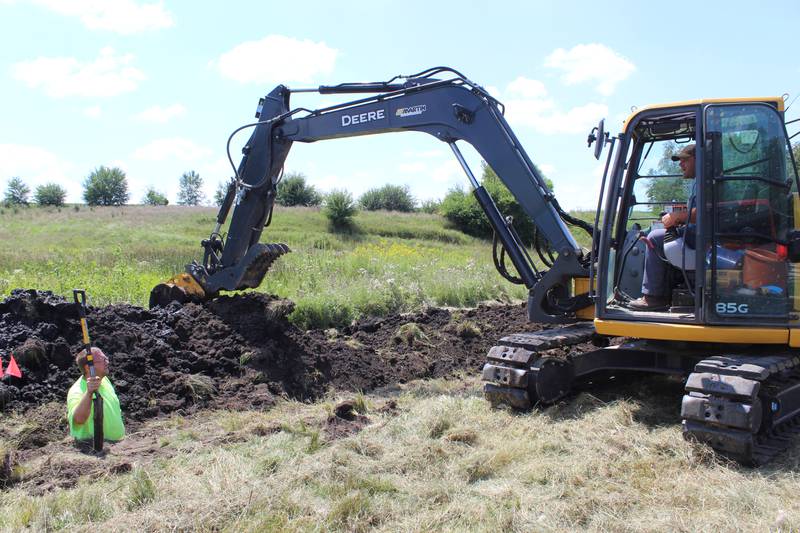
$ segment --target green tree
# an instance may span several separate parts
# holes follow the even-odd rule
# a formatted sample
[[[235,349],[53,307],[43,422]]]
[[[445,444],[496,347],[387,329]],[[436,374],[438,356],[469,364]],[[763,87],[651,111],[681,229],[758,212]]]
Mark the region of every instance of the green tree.
[[[358,203],[361,208],[369,211],[380,210],[410,212],[414,210],[416,201],[410,192],[408,185],[403,186],[387,184],[379,188],[374,188],[367,191],[360,196]]]
[[[440,210],[447,220],[460,230],[471,235],[484,238],[492,237],[493,230],[484,212],[471,192],[467,192],[460,188],[450,190],[443,200]],[[515,228],[525,243],[533,243],[535,229],[534,224],[507,188],[492,169],[486,163],[482,163],[483,170],[481,183],[493,199],[498,208],[503,215],[513,217]],[[544,179],[547,186],[552,192],[553,188],[552,181],[547,178],[537,169]]]
[[[216,206],[221,206],[224,200],[228,188],[229,182],[219,182],[214,194],[213,201]]]
[[[109,168],[104,166],[100,166],[91,173],[83,183],[84,189],[83,199],[90,205],[113,206],[117,206],[125,204],[129,198],[128,186],[125,172],[117,167]]]
[[[179,180],[178,204],[192,206],[200,205],[205,199],[204,195],[202,191],[203,181],[199,174],[192,170],[191,171],[183,173]]]
[[[658,213],[663,209],[663,203],[686,202],[690,194],[691,182],[681,177],[667,178],[655,178],[647,178],[646,191],[647,200],[658,204],[652,206],[653,212]],[[652,169],[648,172],[648,176],[681,175],[679,163],[671,160],[672,156],[678,153],[681,147],[672,141],[663,146],[662,156],[657,165],[656,169]]]
[[[49,183],[37,187],[34,194],[35,201],[42,206],[63,206],[64,204],[67,193],[66,189],[55,183]]]
[[[158,206],[165,206],[169,204],[168,198],[162,193],[158,191],[153,187],[149,187],[142,201],[143,205]]]
[[[321,204],[323,199],[321,194],[317,191],[313,185],[307,184],[305,175],[297,172],[292,172],[286,174],[278,184],[276,201],[279,205],[288,206],[316,206]]]
[[[5,203],[12,205],[28,205],[28,197],[30,193],[30,189],[23,181],[20,177],[13,177],[8,182],[5,194]]]

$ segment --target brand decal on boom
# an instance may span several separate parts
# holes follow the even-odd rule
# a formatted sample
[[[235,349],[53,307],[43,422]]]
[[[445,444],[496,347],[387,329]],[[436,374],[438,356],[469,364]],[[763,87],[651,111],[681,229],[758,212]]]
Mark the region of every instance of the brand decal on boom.
[[[401,117],[406,117],[410,116],[419,115],[426,111],[426,105],[422,104],[403,108],[399,108],[396,112],[396,116]]]
[[[341,124],[343,127],[384,119],[386,118],[384,109],[379,109],[379,110],[350,115],[342,115],[341,120]]]

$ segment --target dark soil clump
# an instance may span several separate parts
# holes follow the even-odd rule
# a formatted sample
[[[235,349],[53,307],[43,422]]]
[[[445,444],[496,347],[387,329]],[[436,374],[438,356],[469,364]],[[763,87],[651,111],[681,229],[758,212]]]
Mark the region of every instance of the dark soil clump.
[[[344,329],[303,331],[290,324],[286,318],[293,308],[292,302],[255,292],[218,298],[202,305],[194,304],[149,310],[125,304],[89,308],[88,321],[93,342],[109,356],[112,381],[117,391],[127,421],[137,421],[175,411],[186,413],[205,407],[244,409],[269,407],[278,396],[313,401],[331,389],[361,391],[420,378],[445,376],[460,371],[479,373],[488,349],[503,334],[540,328],[526,323],[523,305],[487,306],[454,312],[435,308],[416,314],[367,319]],[[0,411],[21,411],[53,401],[64,402],[68,388],[79,376],[73,357],[81,346],[81,334],[75,305],[47,291],[17,290],[0,305],[0,355],[7,365],[9,352],[14,354],[24,374],[21,379],[7,376],[0,380]],[[407,324],[413,324],[413,334],[397,342]]]

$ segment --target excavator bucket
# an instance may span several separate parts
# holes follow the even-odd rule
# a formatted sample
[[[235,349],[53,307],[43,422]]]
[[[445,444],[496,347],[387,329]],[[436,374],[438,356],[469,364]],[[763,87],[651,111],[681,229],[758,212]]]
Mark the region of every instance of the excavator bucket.
[[[184,303],[191,302],[200,302],[205,300],[207,296],[205,291],[195,279],[189,273],[183,273],[174,276],[165,282],[157,285],[151,290],[149,302],[149,306],[151,309],[155,307],[165,307],[172,302]]]
[[[236,265],[220,269],[209,275],[197,264],[187,266],[187,272],[174,276],[165,282],[157,285],[151,290],[149,304],[150,308],[165,307],[173,302],[183,303],[192,302],[198,303],[215,297],[221,291],[231,291],[258,287],[269,269],[278,258],[292,250],[284,243],[258,243],[250,247],[245,255]]]

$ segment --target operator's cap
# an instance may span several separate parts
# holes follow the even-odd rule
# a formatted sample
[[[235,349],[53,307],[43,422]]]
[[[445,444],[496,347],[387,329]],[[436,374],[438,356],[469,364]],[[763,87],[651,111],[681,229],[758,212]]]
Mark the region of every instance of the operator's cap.
[[[671,157],[671,161],[677,161],[690,158],[691,157],[695,157],[695,144],[691,144],[684,147],[676,154]]]

